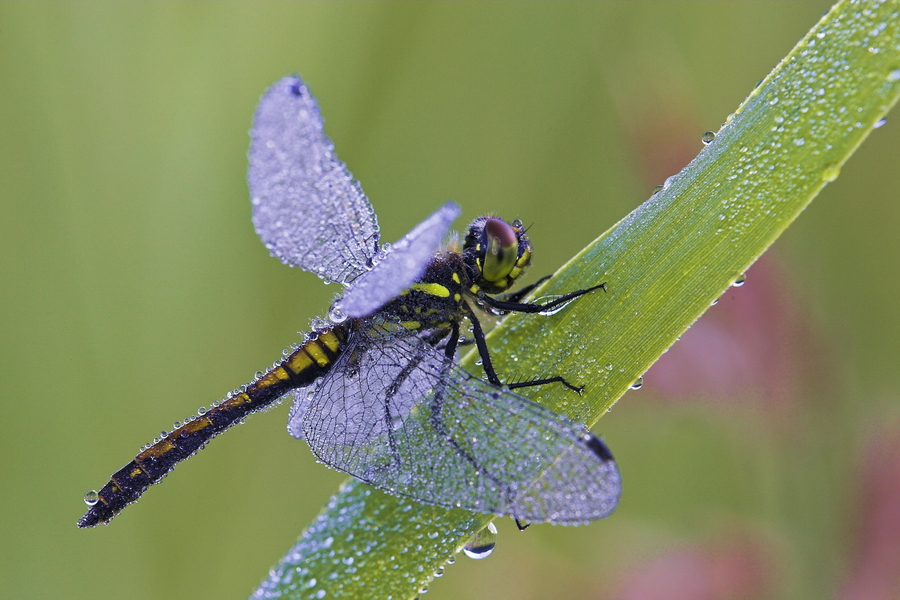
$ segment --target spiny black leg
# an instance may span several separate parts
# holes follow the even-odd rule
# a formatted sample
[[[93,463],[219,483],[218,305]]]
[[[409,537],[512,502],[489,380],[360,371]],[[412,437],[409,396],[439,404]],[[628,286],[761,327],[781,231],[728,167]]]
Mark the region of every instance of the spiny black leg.
[[[552,309],[568,302],[575,298],[588,293],[597,289],[602,289],[606,292],[606,284],[604,283],[586,289],[578,290],[563,295],[550,302],[544,304],[508,302],[492,298],[486,295],[479,299],[492,308],[506,311],[528,313],[537,313]]]
[[[484,371],[489,382],[498,387],[503,385],[494,371],[484,334],[479,321],[472,310],[470,308],[467,315],[472,325],[473,336],[481,358]]]
[[[446,358],[451,361],[455,361],[456,350],[459,343],[460,326],[458,321],[451,321],[451,330],[444,349]]]
[[[580,386],[576,386],[570,383],[561,376],[553,376],[555,377],[506,384],[508,388],[512,389],[544,385],[550,383],[561,383],[570,389],[580,394],[584,392],[584,387]]]
[[[474,313],[470,309],[467,316],[472,324],[473,335],[482,361],[482,365],[486,376],[489,382],[498,387],[504,385],[500,380],[495,371],[492,362],[481,325]],[[560,376],[553,377],[529,381],[512,383],[506,385],[511,389],[543,385],[549,383],[561,383],[567,387],[581,394],[585,388],[573,385]]]
[[[519,531],[523,531],[531,525],[531,523],[527,521],[523,520],[521,520],[517,517],[514,517],[515,522],[517,527]]]
[[[551,274],[546,276],[542,277],[534,283],[524,287],[516,292],[501,295],[497,297],[499,300],[507,302],[513,302],[517,303],[529,293],[541,284],[551,278]]]

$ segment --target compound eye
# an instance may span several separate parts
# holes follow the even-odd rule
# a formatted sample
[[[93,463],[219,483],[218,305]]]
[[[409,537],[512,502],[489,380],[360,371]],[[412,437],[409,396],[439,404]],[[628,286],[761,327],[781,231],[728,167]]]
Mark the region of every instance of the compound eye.
[[[483,260],[482,276],[485,280],[493,283],[501,281],[508,276],[513,269],[518,259],[518,240],[514,229],[501,219],[491,218],[486,221],[484,226],[485,246],[485,254]]]

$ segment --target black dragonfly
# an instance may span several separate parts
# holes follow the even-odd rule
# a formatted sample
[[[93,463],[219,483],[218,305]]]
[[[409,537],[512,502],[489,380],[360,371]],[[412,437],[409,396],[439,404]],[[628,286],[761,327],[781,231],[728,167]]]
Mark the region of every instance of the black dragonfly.
[[[618,469],[608,447],[584,427],[511,391],[533,385],[558,384],[581,390],[559,376],[504,385],[493,369],[483,331],[472,306],[494,313],[551,311],[603,285],[569,293],[544,304],[520,302],[534,286],[503,296],[530,263],[531,247],[521,222],[481,216],[472,223],[462,245],[440,246],[461,209],[449,201],[392,246],[381,245],[374,209],[327,139],[316,101],[299,77],[286,77],[270,88],[261,99],[251,133],[249,180],[255,229],[274,257],[347,286],[322,323],[264,374],[145,448],[99,491],[86,494],[89,509],[77,524],[82,528],[106,523],[216,435],[287,396],[294,398],[288,428],[292,436],[306,440],[318,460],[388,492],[431,504],[511,516],[522,522],[581,523],[611,514],[622,491]],[[458,345],[474,342],[480,355],[486,379],[473,376],[457,365]],[[473,339],[461,338],[461,324],[468,319]]]

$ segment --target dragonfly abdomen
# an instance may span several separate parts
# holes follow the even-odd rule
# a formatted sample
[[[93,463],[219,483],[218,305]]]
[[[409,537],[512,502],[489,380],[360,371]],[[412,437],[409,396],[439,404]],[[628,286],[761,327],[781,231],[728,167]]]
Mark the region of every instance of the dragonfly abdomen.
[[[112,475],[109,481],[98,493],[96,501],[77,524],[83,528],[107,523],[129,504],[135,502],[148,488],[162,480],[178,463],[188,458],[204,447],[212,438],[255,412],[267,409],[291,390],[309,385],[329,371],[338,356],[349,333],[349,323],[318,331],[273,368],[208,411],[163,436],[138,454],[132,461]]]

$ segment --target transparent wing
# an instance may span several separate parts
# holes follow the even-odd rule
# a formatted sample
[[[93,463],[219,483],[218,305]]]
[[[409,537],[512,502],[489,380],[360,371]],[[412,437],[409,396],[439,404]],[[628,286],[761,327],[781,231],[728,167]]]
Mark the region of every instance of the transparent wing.
[[[454,202],[448,201],[441,207],[392,246],[388,252],[381,255],[374,267],[357,278],[339,301],[337,306],[346,316],[359,317],[367,316],[397,296],[421,277],[453,222],[459,215],[461,210]]]
[[[344,283],[351,281],[367,269],[378,248],[378,225],[372,206],[344,164],[335,156],[333,144],[323,131],[323,121],[315,100],[299,77],[286,77],[272,86],[261,98],[252,126],[248,180],[252,202],[254,227],[269,251],[285,263],[316,273],[327,279]]]
[[[437,349],[415,335],[387,334],[369,336],[359,333],[330,372],[313,390],[302,410],[292,414],[289,430],[298,437],[304,437],[320,460],[377,487],[430,504],[512,516],[521,520],[577,523],[606,516],[616,507],[621,489],[619,473],[613,457],[602,441],[567,419],[516,394],[500,390],[456,367]]]

